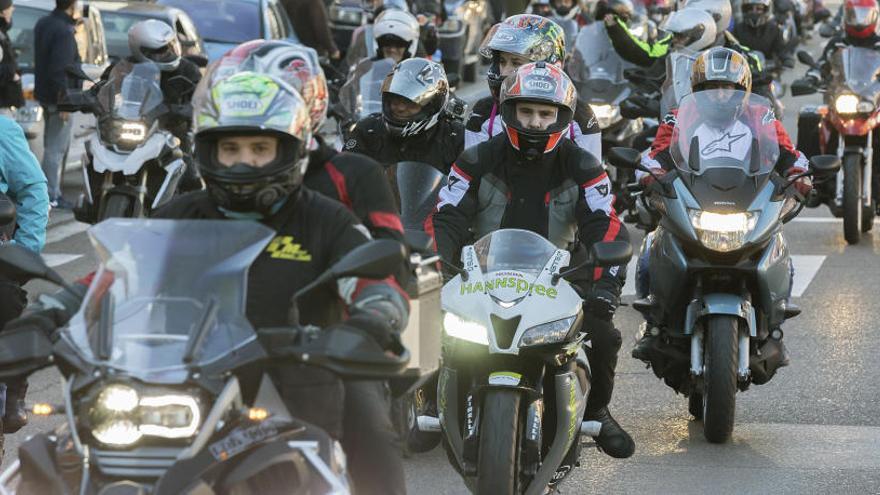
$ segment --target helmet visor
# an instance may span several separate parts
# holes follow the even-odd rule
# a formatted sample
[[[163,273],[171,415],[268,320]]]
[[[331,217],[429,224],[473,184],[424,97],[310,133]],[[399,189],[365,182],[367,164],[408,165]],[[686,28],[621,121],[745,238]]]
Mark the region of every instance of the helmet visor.
[[[499,23],[491,28],[480,47],[480,54],[487,58],[493,58],[494,52],[498,51],[512,53],[526,57],[532,61],[547,61],[555,64],[558,60],[558,51],[551,36],[547,36],[553,29],[560,29],[554,22],[544,19],[548,26],[536,27],[521,27],[505,23]]]
[[[868,7],[847,7],[845,15],[845,25],[858,29],[863,29],[876,25],[878,18],[878,9],[875,5]]]
[[[151,61],[162,64],[174,62],[175,60],[179,59],[181,55],[180,50],[179,43],[172,42],[158,48],[154,48],[142,47],[141,50],[144,56]]]

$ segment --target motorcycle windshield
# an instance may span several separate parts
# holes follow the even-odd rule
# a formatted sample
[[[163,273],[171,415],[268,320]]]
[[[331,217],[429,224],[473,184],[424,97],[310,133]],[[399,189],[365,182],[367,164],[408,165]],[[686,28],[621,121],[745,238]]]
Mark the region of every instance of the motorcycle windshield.
[[[367,59],[360,62],[349,79],[340,90],[340,99],[351,119],[357,120],[373,113],[378,113],[382,111],[382,85],[386,76],[391,72],[394,66],[393,60],[389,59],[374,60]]]
[[[661,107],[661,114],[664,116],[674,109],[679,107],[683,98],[691,93],[691,84],[690,79],[691,73],[691,69],[699,53],[691,50],[683,48],[669,54],[666,59],[666,79],[663,84],[662,88]]]
[[[159,68],[153,63],[132,63],[126,60],[122,60],[117,63],[111,71],[107,83],[102,86],[98,94],[98,99],[102,107],[103,113],[120,120],[131,121],[140,121],[149,127],[156,116],[154,112],[163,102],[163,96],[160,84],[161,73]]]
[[[402,222],[405,230],[423,230],[425,221],[436,205],[439,191],[446,183],[446,177],[437,169],[427,164],[419,162],[401,162],[396,165],[394,177],[399,203]]]
[[[603,23],[592,23],[581,30],[577,37],[570,61],[568,63],[568,71],[577,89],[579,99],[587,103],[609,103],[616,102],[628,88],[628,84],[623,75],[623,69],[633,66],[619,57],[610,42]]]
[[[878,81],[878,75],[880,75],[880,54],[871,49],[859,47],[846,47],[834,53],[831,62],[832,78],[837,86],[842,85],[861,96],[873,98],[880,88]]]
[[[178,383],[186,379],[190,367],[202,366],[226,358],[257,337],[245,314],[247,269],[275,234],[272,230],[256,222],[242,221],[111,219],[96,225],[89,230],[91,241],[101,261],[78,314],[74,315],[64,333],[83,359],[95,365],[106,366],[144,381],[155,383]]]
[[[557,248],[546,239],[533,232],[519,229],[501,229],[486,235],[476,242],[473,246],[487,283],[486,287],[490,295],[499,300],[507,302],[516,300],[527,294],[531,290],[531,286]]]
[[[683,173],[701,175],[712,169],[738,169],[750,176],[767,174],[773,169],[780,154],[773,106],[768,100],[758,95],[736,90],[715,89],[697,92],[684,97],[679,108],[673,133],[671,153],[676,166]]]

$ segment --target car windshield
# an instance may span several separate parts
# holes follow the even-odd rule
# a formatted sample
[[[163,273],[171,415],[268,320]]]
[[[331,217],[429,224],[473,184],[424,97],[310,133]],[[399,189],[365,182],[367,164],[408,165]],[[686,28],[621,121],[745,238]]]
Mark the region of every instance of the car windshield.
[[[193,21],[202,39],[206,41],[237,44],[255,39],[263,39],[262,17],[259,2],[252,0],[159,0],[161,4],[172,6],[180,9],[187,13]]]
[[[17,5],[14,11],[13,18],[13,23],[7,35],[17,53],[17,61],[20,68],[25,69],[32,68],[34,63],[34,28],[37,21],[48,14],[48,11]]]
[[[112,219],[95,225],[88,232],[101,262],[79,311],[71,320],[64,334],[85,360],[94,364],[107,365],[143,380],[158,383],[178,383],[187,378],[189,366],[203,366],[228,356],[255,338],[255,334],[245,315],[247,269],[274,235],[272,230],[255,222],[240,221]]]
[[[138,22],[148,19],[147,17],[133,15],[109,11],[102,11],[102,17],[106,42],[109,54],[114,57],[123,58],[130,55],[130,51],[128,41],[128,33],[130,28]]]

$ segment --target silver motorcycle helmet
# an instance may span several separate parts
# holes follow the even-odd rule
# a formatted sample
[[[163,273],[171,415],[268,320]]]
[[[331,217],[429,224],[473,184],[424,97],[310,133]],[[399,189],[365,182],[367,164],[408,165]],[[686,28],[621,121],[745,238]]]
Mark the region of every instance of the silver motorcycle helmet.
[[[130,29],[128,35],[129,46],[132,56],[139,62],[153,62],[163,71],[173,71],[179,66],[181,58],[181,46],[176,33],[172,27],[159,20],[151,19],[136,23]]]
[[[772,16],[772,0],[742,0],[741,9],[744,21],[749,25],[753,27],[758,27],[766,24]]]
[[[672,36],[671,44],[673,49],[684,48],[695,51],[700,51],[712,46],[716,38],[716,25],[711,15],[701,9],[686,8],[679,11],[673,12],[667,19],[661,29]]]
[[[703,10],[711,15],[716,25],[716,37],[722,35],[731,26],[732,12],[732,8],[730,0],[688,0],[685,5],[686,8],[695,8]]]
[[[399,63],[385,79],[382,86],[382,114],[387,129],[393,136],[408,137],[422,133],[436,125],[447,102],[449,94],[448,80],[442,65],[423,58],[412,58]],[[400,110],[408,107],[412,109],[412,114],[405,110],[402,114]],[[416,104],[420,110],[415,111]]]

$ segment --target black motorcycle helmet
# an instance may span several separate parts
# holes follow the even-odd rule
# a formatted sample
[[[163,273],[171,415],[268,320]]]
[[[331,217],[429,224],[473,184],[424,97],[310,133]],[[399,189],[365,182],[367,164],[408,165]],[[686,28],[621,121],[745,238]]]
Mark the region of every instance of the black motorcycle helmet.
[[[767,23],[771,17],[771,0],[742,0],[741,10],[743,15],[743,18],[747,24],[753,27],[758,27]]]
[[[270,214],[280,201],[295,193],[301,186],[308,162],[307,146],[311,139],[311,130],[308,107],[300,95],[291,87],[277,78],[251,72],[241,72],[211,84],[211,77],[203,78],[193,98],[194,115],[194,157],[211,197],[221,209],[238,213]],[[224,165],[218,160],[218,142],[222,137],[270,136],[278,138],[277,156],[269,163],[258,167],[243,163]]]
[[[445,72],[441,65],[423,58],[413,58],[401,61],[385,79],[382,85],[383,118],[389,133],[396,136],[407,137],[419,134],[436,125],[445,106],[449,95],[449,87]],[[408,117],[402,117],[393,113],[392,102],[397,98],[416,104],[420,107],[420,112]]]

